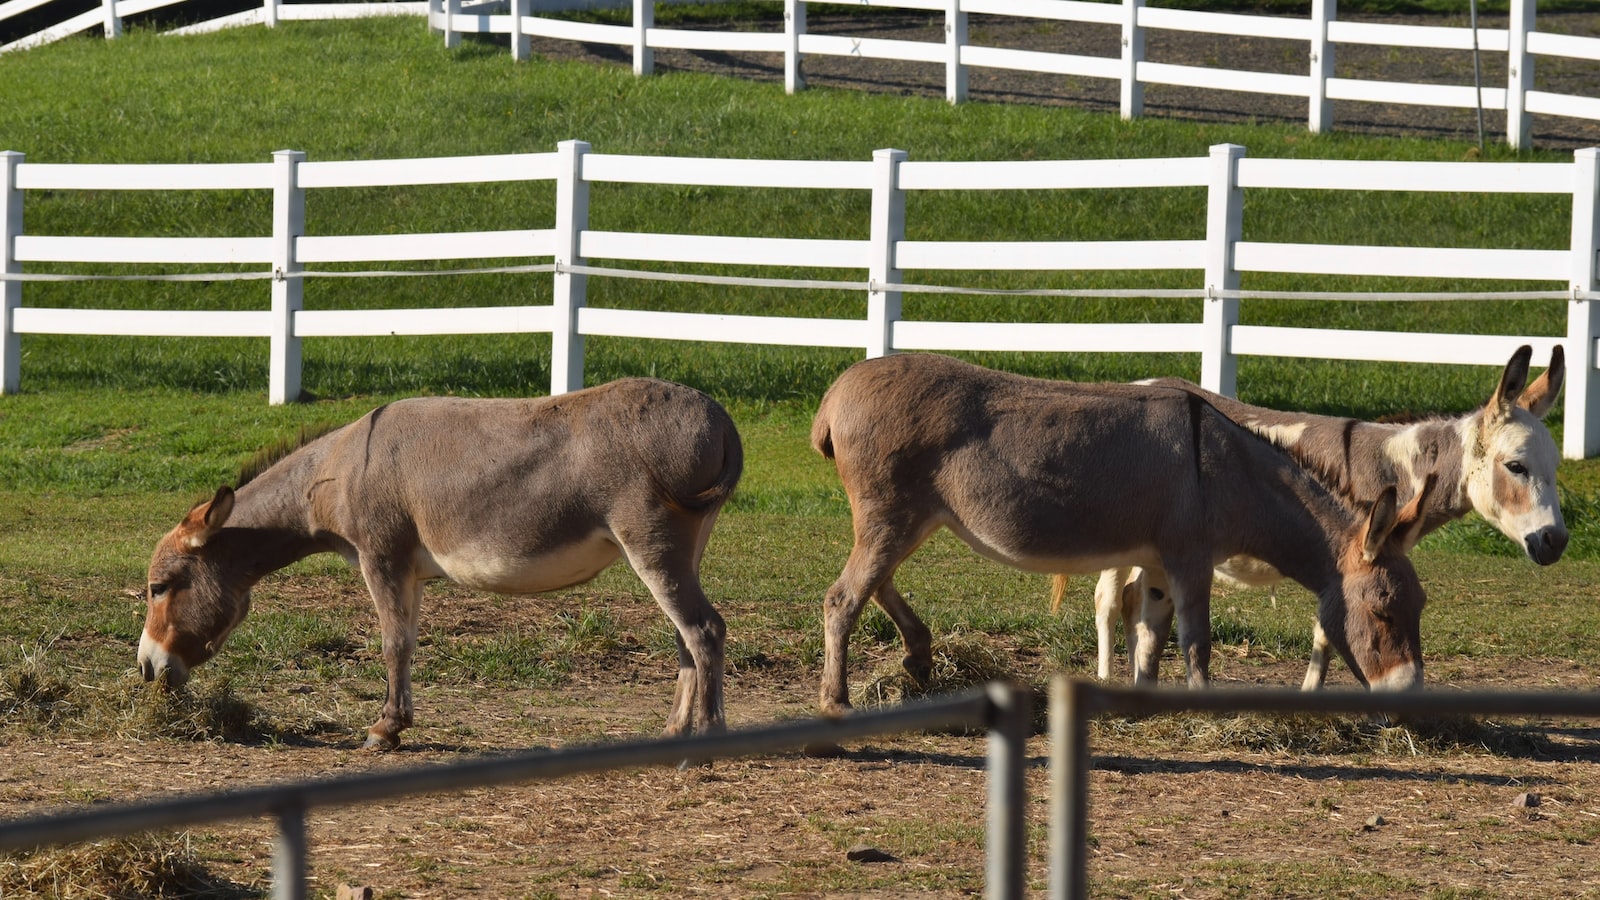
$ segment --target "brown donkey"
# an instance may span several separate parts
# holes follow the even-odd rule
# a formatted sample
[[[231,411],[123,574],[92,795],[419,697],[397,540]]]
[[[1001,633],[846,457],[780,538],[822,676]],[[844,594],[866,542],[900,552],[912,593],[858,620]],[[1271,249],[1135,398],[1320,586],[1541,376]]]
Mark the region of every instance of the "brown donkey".
[[[380,718],[368,729],[367,748],[392,749],[414,718],[410,677],[423,585],[438,577],[497,593],[530,594],[583,583],[624,555],[676,628],[680,668],[667,733],[692,732],[696,712],[704,729],[722,730],[725,623],[703,594],[698,569],[717,514],[736,486],[743,468],[742,445],[733,421],[718,403],[693,388],[637,377],[556,397],[533,399],[418,398],[391,403],[299,447],[234,489],[224,487],[195,507],[156,547],[148,574],[148,614],[137,657],[143,677],[181,685],[190,669],[213,656],[247,613],[252,585],[274,571],[315,553],[337,552],[362,573],[378,612],[389,686]]]
[[[1360,514],[1347,506],[1270,443],[1245,431],[1192,393],[1170,388],[1112,384],[1074,384],[1017,376],[930,354],[903,354],[863,361],[844,372],[825,394],[813,424],[812,446],[834,461],[851,503],[855,542],[842,573],[825,597],[825,659],[819,706],[826,715],[848,710],[847,643],[867,599],[874,598],[895,623],[907,648],[907,673],[924,681],[931,670],[931,635],[892,584],[896,568],[939,527],[948,527],[979,553],[1018,568],[1049,573],[1087,573],[1117,566],[1159,566],[1169,577],[1191,686],[1208,682],[1209,600],[1213,566],[1241,553],[1264,559],[1320,596],[1320,618],[1331,642],[1368,684],[1401,689],[1421,682],[1420,618],[1425,594],[1405,554],[1420,523],[1415,503],[1397,512],[1393,488]]]
[[[1142,382],[1184,390],[1200,396],[1232,420],[1274,442],[1331,489],[1356,505],[1371,503],[1388,485],[1397,485],[1401,503],[1414,496],[1431,477],[1439,486],[1421,507],[1423,535],[1473,510],[1518,544],[1533,561],[1546,566],[1559,560],[1570,538],[1560,509],[1556,477],[1559,450],[1542,421],[1554,406],[1565,379],[1564,353],[1557,344],[1546,372],[1530,384],[1528,378],[1532,349],[1524,344],[1511,356],[1485,406],[1461,416],[1432,418],[1406,424],[1378,423],[1261,408],[1208,392],[1182,379],[1166,378]],[[1121,614],[1131,668],[1136,673],[1155,664],[1141,657],[1140,644],[1152,643],[1157,654],[1170,633],[1172,609],[1160,571],[1120,569],[1103,572],[1095,592],[1100,678],[1109,680],[1115,616]],[[1258,560],[1235,558],[1218,567],[1217,575],[1242,584],[1271,586],[1283,576]],[[1313,690],[1323,685],[1330,660],[1329,645],[1319,626],[1314,631],[1313,653],[1302,687]],[[1058,597],[1066,579],[1059,578],[1055,587]]]

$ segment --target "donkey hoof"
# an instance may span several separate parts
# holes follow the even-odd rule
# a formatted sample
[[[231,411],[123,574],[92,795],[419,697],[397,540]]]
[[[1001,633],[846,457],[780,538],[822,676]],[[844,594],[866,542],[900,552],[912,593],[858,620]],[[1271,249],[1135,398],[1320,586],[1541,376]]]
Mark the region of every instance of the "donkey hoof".
[[[382,735],[370,730],[362,747],[362,751],[373,752],[385,752],[397,749],[400,744],[398,737]]]
[[[908,656],[901,661],[903,669],[919,688],[925,688],[931,683],[933,666],[929,660]]]
[[[837,743],[829,741],[807,743],[801,747],[801,755],[808,758],[829,759],[842,757],[846,755],[845,749]]]

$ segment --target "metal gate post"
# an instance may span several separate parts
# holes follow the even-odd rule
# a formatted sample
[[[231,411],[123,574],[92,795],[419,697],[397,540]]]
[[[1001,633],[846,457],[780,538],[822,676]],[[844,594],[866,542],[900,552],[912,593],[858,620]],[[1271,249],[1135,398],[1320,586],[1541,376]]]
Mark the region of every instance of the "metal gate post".
[[[1087,897],[1086,847],[1088,820],[1088,772],[1091,760],[1088,744],[1088,722],[1089,706],[1086,695],[1093,685],[1058,674],[1052,679],[1050,701],[1050,783],[1049,896],[1054,900],[1082,900]]]
[[[1026,834],[1025,747],[1031,719],[1029,696],[1025,688],[1005,683],[991,683],[987,688],[991,709],[988,751],[987,847],[986,900],[1021,900],[1026,884]]]
[[[305,806],[297,801],[284,806],[278,813],[279,829],[274,845],[272,866],[273,900],[306,900],[308,869],[307,861],[308,845],[305,822]]]

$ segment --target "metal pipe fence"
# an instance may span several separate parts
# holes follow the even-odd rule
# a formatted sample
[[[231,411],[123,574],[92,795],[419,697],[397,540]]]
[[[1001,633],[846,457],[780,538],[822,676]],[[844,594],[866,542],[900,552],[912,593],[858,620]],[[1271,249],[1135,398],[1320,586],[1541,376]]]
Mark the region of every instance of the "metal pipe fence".
[[[965,693],[837,719],[816,719],[708,735],[519,753],[476,760],[56,812],[0,822],[0,853],[95,839],[255,817],[274,817],[278,824],[272,863],[274,899],[299,900],[307,896],[310,844],[306,828],[306,814],[314,808],[362,804],[408,796],[646,766],[702,763],[916,730],[979,726],[988,729],[985,896],[994,900],[1022,898],[1027,888],[1026,768],[1025,743],[1031,732],[1031,699],[1027,688],[998,682]],[[1094,764],[1088,737],[1091,719],[1107,714],[1138,718],[1173,712],[1362,715],[1404,717],[1485,716],[1600,718],[1600,693],[1419,691],[1396,693],[1259,688],[1194,691],[1184,689],[1113,687],[1061,675],[1050,684],[1048,894],[1056,900],[1088,898],[1089,772]]]
[[[1497,715],[1521,717],[1552,716],[1600,719],[1600,693],[1512,692],[1447,692],[1436,690],[1383,693],[1363,691],[1304,691],[1290,688],[1189,690],[1115,687],[1057,676],[1050,688],[1050,786],[1049,893],[1052,900],[1081,900],[1088,897],[1087,844],[1089,817],[1089,772],[1093,765],[1089,742],[1089,722],[1098,715],[1111,714],[1138,718],[1173,712],[1343,714],[1403,717],[1476,716]]]
[[[304,820],[311,809],[374,802],[402,797],[636,767],[697,764],[909,731],[955,727],[981,727],[989,730],[986,895],[991,900],[1017,900],[1025,891],[1024,744],[1030,731],[1031,703],[1027,689],[1000,682],[968,692],[835,719],[822,718],[705,735],[525,752],[475,760],[190,795],[36,815],[0,823],[0,853],[169,828],[179,828],[247,818],[272,817],[279,823],[272,863],[274,900],[303,900],[307,895],[309,841]]]

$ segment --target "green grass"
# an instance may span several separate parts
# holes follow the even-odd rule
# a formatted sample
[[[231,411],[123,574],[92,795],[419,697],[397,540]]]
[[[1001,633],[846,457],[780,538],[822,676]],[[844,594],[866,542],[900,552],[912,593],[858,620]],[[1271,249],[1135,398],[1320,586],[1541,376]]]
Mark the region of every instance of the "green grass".
[[[540,60],[517,63],[490,41],[447,50],[415,20],[373,20],[234,30],[190,39],[135,31],[115,43],[79,38],[0,59],[9,102],[0,106],[0,142],[38,162],[262,162],[276,148],[304,149],[312,160],[529,152],[581,137],[601,153],[866,160],[877,147],[901,147],[920,160],[1193,156],[1228,140],[1261,157],[1463,159],[1476,149],[1460,142],[1308,134],[1297,126],[1211,125],[1035,108],[813,90],[786,97],[780,87],[681,73],[638,79],[625,69]],[[549,338],[536,336],[307,340],[305,378],[314,402],[267,407],[264,340],[25,337],[24,394],[0,399],[0,635],[37,647],[64,633],[90,668],[126,672],[143,613],[135,597],[151,546],[191,501],[230,481],[249,454],[303,428],[349,420],[378,404],[408,394],[539,395],[549,386]],[[639,373],[697,385],[730,406],[747,444],[747,474],[719,530],[706,578],[714,596],[756,601],[731,639],[740,659],[819,661],[818,602],[849,546],[848,508],[831,467],[808,447],[809,418],[826,384],[860,354],[847,351],[589,338],[588,382]],[[1429,646],[1453,654],[1559,655],[1594,662],[1596,621],[1580,602],[1599,556],[1600,464],[1567,461],[1561,475],[1574,541],[1562,566],[1538,571],[1478,519],[1452,524],[1422,546],[1433,598],[1453,614],[1430,618]],[[1564,247],[1569,213],[1562,198],[1251,193],[1247,239],[1476,246]],[[908,202],[913,239],[1196,238],[1203,227],[1200,190],[915,194]],[[990,635],[1071,668],[1093,664],[1093,628],[1081,603],[1063,619],[1047,615],[1042,580],[977,560],[955,541],[941,537],[907,566],[903,585],[939,635]],[[865,232],[865,195],[599,184],[592,199],[594,228],[790,236],[850,236]],[[1269,405],[1372,417],[1397,411],[1466,411],[1494,386],[1494,369],[1246,358],[1239,365],[1242,397]],[[405,187],[314,192],[307,205],[316,234],[543,227],[551,223],[549,186]],[[28,230],[41,234],[260,234],[269,215],[265,196],[211,192],[55,193],[29,197]],[[259,679],[287,658],[307,677],[378,669],[360,603],[337,615],[271,608],[271,592],[217,663],[223,675]],[[1343,304],[1246,301],[1246,323],[1556,335],[1564,329],[1563,303]],[[574,656],[615,650],[619,632],[601,610],[586,607],[540,633],[438,640],[423,676],[527,683],[560,679]],[[550,291],[546,276],[462,276],[445,279],[324,280],[307,287],[312,308],[539,303]],[[852,293],[681,286],[594,278],[589,285],[595,305],[859,317],[865,301]],[[1025,321],[1196,320],[1195,301],[1076,301],[912,295],[908,318]],[[264,306],[261,284],[28,284],[29,305],[234,309]],[[1193,355],[967,354],[984,363],[1045,376],[1085,380],[1198,373]],[[1271,605],[1249,594],[1216,604],[1220,639],[1286,656],[1309,647],[1304,598]],[[951,273],[950,278],[1000,286],[1192,286],[1193,275]],[[354,589],[357,579],[334,558],[299,564],[285,584]],[[1245,287],[1466,287],[1365,278],[1336,283],[1265,277]],[[636,578],[608,572],[596,589],[641,596]],[[1495,147],[1489,159],[1560,160],[1564,155]],[[892,628],[869,618],[862,642],[893,644]],[[649,652],[671,653],[665,631],[647,638]]]
[[[72,40],[0,59],[9,99],[0,109],[0,141],[38,162],[259,162],[280,146],[306,150],[312,160],[524,152],[580,137],[604,153],[865,160],[876,147],[905,147],[915,160],[1199,155],[1219,140],[1245,144],[1254,156],[1460,160],[1471,148],[1455,142],[1306,134],[1302,128],[1131,121],[1073,110],[966,104],[821,90],[786,97],[778,87],[686,74],[637,79],[624,69],[536,60],[516,65],[499,46],[471,41],[449,52],[413,20],[297,24],[178,39],[135,31],[120,41]],[[386,400],[414,393],[541,394],[549,383],[549,339],[536,336],[312,340],[306,343],[306,382],[320,399],[285,407],[266,407],[264,341],[30,336],[24,340],[24,394],[0,400],[0,481],[10,515],[0,534],[0,585],[18,613],[0,617],[0,632],[24,641],[48,640],[31,612],[48,608],[53,628],[92,633],[91,656],[133,641],[140,621],[138,602],[79,604],[138,588],[149,547],[191,500],[230,480],[248,454],[302,427],[347,420]],[[844,553],[848,511],[832,469],[807,446],[808,417],[823,389],[858,354],[841,350],[727,346],[590,338],[588,381],[648,373],[701,386],[732,408],[747,442],[748,472],[728,514],[737,531],[717,590],[762,595],[793,611],[761,614],[772,643],[744,653],[816,655],[814,600]],[[1482,246],[1563,247],[1569,211],[1561,198],[1252,193],[1247,239]],[[1203,226],[1201,191],[1127,190],[912,196],[912,238],[1194,238]],[[864,230],[866,197],[846,194],[599,185],[593,201],[595,228],[793,236],[849,236]],[[1251,359],[1241,361],[1241,394],[1258,403],[1372,417],[1399,409],[1460,411],[1481,403],[1496,376],[1492,369]],[[313,193],[308,211],[316,233],[544,227],[551,219],[548,185],[341,190]],[[61,193],[29,198],[29,230],[48,234],[259,234],[269,214],[266,197],[247,193]],[[1071,666],[1092,658],[1092,635],[1083,611],[1063,622],[1042,613],[1037,579],[988,565],[951,603],[922,604],[936,631],[1010,635]],[[1327,304],[1246,302],[1246,323],[1560,334],[1562,303]],[[538,302],[549,291],[547,277],[465,276],[454,278],[314,282],[307,305],[318,308]],[[596,305],[859,317],[864,301],[854,294],[706,288],[591,279]],[[558,677],[564,653],[607,645],[607,622],[576,619],[567,635],[503,636],[496,647],[440,644],[430,676],[535,681]],[[911,296],[908,318],[1026,321],[1194,320],[1197,303]],[[240,677],[259,675],[280,658],[315,671],[354,648],[345,625],[291,612],[256,614],[230,648]],[[259,309],[265,292],[257,283],[28,285],[29,305]],[[1065,379],[1114,379],[1197,372],[1190,355],[968,354],[990,364]],[[1480,521],[1468,520],[1440,531],[1423,548],[1464,562],[1440,568],[1515,574],[1496,590],[1514,592],[1533,570],[1508,559],[1517,551]],[[1216,623],[1222,638],[1292,655],[1307,648],[1303,618],[1257,603],[1223,606]],[[1593,525],[1600,466],[1563,464],[1574,539],[1569,561],[1600,559]],[[906,574],[908,591],[938,598],[972,570],[972,555],[952,542],[935,542]],[[1131,276],[952,273],[975,284],[1127,286]],[[1593,622],[1581,613],[1555,651],[1588,658]],[[1434,643],[1468,655],[1485,645],[1446,627]],[[333,560],[302,564],[300,577],[352,578]],[[800,541],[822,541],[828,551],[773,568]],[[1589,573],[1566,563],[1547,576],[1576,591]],[[1493,148],[1491,159],[1561,160],[1562,155]],[[1511,639],[1512,653],[1535,653],[1541,632]],[[1263,279],[1246,287],[1306,287],[1292,278]],[[1184,275],[1153,279],[1158,287],[1190,284]]]
[[[9,101],[0,111],[0,142],[37,162],[263,162],[278,147],[302,148],[314,160],[547,151],[571,137],[589,141],[597,152],[753,158],[866,159],[880,147],[902,147],[916,160],[1196,156],[1222,140],[1244,144],[1257,157],[1460,159],[1476,149],[1460,142],[1309,135],[1299,126],[1208,125],[1050,109],[816,90],[786,97],[779,87],[680,73],[637,80],[627,69],[537,60],[519,64],[492,42],[468,42],[449,52],[415,20],[371,20],[235,30],[193,39],[134,32],[119,41],[71,40],[0,59]],[[1564,248],[1570,212],[1560,197],[1262,192],[1251,192],[1247,240]],[[407,393],[542,393],[549,385],[549,338],[542,336],[319,339],[305,342],[305,386],[318,396],[360,405]],[[911,239],[1185,239],[1203,234],[1203,190],[915,193],[907,202]],[[243,403],[266,388],[265,340],[31,337],[24,340],[23,388],[52,398],[76,387],[97,394],[181,391]],[[597,184],[592,201],[592,228],[797,237],[865,237],[865,193]],[[855,355],[846,351],[590,338],[585,370],[591,384],[642,371],[692,383],[731,403],[804,408]],[[549,184],[315,190],[308,201],[310,230],[319,234],[547,227],[553,222]],[[1247,400],[1373,415],[1403,407],[1462,409],[1482,399],[1490,375],[1472,369],[1246,359],[1240,377]],[[28,229],[41,234],[260,234],[269,220],[268,197],[244,192],[57,192],[28,198]],[[1560,335],[1565,311],[1561,302],[1423,304],[1262,301],[1243,305],[1244,323]],[[589,301],[596,306],[860,318],[865,300],[856,293],[720,288],[593,278]],[[543,303],[550,296],[548,276],[312,281],[308,309]],[[907,319],[1074,322],[1198,320],[1199,302],[913,295],[906,300]],[[208,284],[29,284],[28,305],[262,309],[267,289],[257,281]],[[1040,374],[1087,380],[1198,373],[1192,355],[990,354],[983,360]],[[938,280],[994,287],[1194,287],[1197,273],[950,273]],[[134,474],[87,456],[37,461],[13,485],[67,482],[138,489]],[[55,423],[138,455],[157,449],[139,468],[154,468],[171,456],[153,435],[120,433],[116,419],[131,400],[113,396],[99,420]],[[1251,276],[1245,289],[1502,289],[1504,284]],[[1495,147],[1491,159],[1559,160],[1564,155]],[[145,485],[169,485],[184,473],[145,471]],[[750,273],[835,278],[834,270]],[[262,432],[247,428],[236,441],[258,441]],[[805,507],[817,498],[798,496],[783,501]]]

